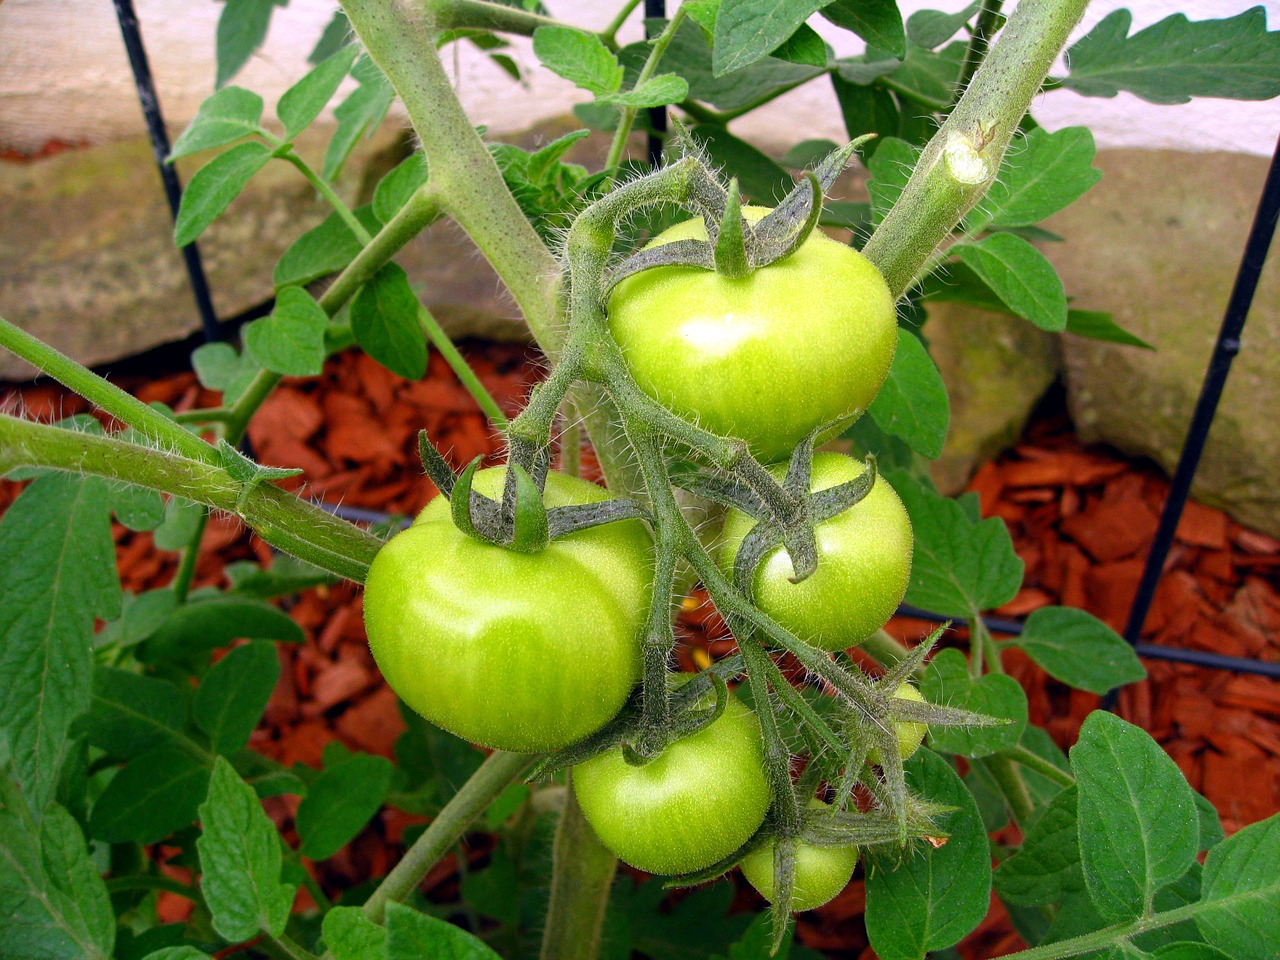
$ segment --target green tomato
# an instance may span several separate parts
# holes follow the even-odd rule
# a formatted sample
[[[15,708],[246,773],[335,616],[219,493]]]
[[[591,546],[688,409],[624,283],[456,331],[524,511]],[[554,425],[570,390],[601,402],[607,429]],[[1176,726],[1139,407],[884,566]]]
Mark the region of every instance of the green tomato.
[[[679,415],[714,433],[744,439],[756,455],[766,461],[784,460],[799,441],[824,424],[868,407],[885,379],[896,347],[897,331],[894,302],[883,277],[863,255],[816,230],[793,255],[738,279],[691,267],[670,266],[651,268],[623,280],[613,291],[608,308],[610,328],[640,389]],[[658,236],[649,246],[707,236],[701,219],[681,223]],[[747,219],[755,221],[769,211],[747,207]]]
[[[905,760],[912,756],[921,745],[927,730],[927,724],[902,720],[894,723],[900,757]],[[926,702],[924,697],[915,686],[909,683],[902,683],[893,690],[892,697],[900,699],[921,702]],[[878,748],[872,747],[868,753],[868,760],[873,763],[881,763],[881,754]]]
[[[852,507],[816,526],[815,533],[819,561],[816,572],[800,583],[789,582],[794,573],[788,553],[780,547],[766,555],[758,567],[753,583],[757,606],[803,640],[830,652],[860,645],[891,617],[905,594],[910,574],[913,542],[909,517],[894,489],[879,475],[868,495]],[[857,478],[867,469],[861,461],[835,453],[819,453],[814,456],[811,489],[817,492]],[[716,550],[717,558],[726,575],[731,575],[739,546],[756,521],[740,511],[732,510],[727,517]],[[785,473],[785,466],[770,468],[780,480]]]
[[[541,752],[560,748],[593,733],[616,715],[640,676],[640,640],[650,604],[653,548],[647,529],[637,520],[615,522],[567,535],[536,554],[516,553],[469,538],[453,525],[445,498],[436,498],[410,527],[390,540],[374,558],[365,584],[364,615],[371,652],[391,687],[412,709],[445,730],[483,746],[518,752]],[[550,507],[607,500],[608,493],[595,485],[553,473],[547,477],[545,500]],[[489,497],[500,497],[506,470],[494,467],[476,474],[473,488]]]
[[[701,730],[670,745],[662,754],[641,768],[627,764],[620,749],[613,749],[573,768],[573,784],[581,809],[603,844],[624,862],[650,873],[668,875],[698,871],[734,853],[763,823],[772,795],[763,765],[763,745],[758,721],[753,712],[731,696],[721,717]]]
[[[795,873],[790,910],[797,912],[815,909],[830,901],[841,892],[850,881],[860,855],[856,845],[819,847],[801,842],[796,846]],[[773,903],[774,881],[774,842],[770,841],[749,853],[739,864],[745,878],[767,900]],[[827,804],[815,800],[809,804],[811,808],[826,808]]]

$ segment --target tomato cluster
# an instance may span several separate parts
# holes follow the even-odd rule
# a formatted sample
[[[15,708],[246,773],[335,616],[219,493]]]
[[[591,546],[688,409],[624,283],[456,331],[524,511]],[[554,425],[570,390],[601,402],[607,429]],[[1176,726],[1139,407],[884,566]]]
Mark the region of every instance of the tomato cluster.
[[[556,538],[538,553],[518,553],[459,531],[442,497],[380,550],[368,574],[364,604],[370,648],[389,683],[411,708],[445,729],[486,747],[529,753],[551,752],[589,737],[616,717],[638,684],[642,665],[641,640],[652,604],[654,543],[640,520],[614,521]],[[611,293],[608,324],[636,386],[676,415],[716,435],[743,439],[781,482],[792,449],[822,426],[866,409],[887,374],[897,339],[893,300],[879,272],[851,248],[816,233],[781,261],[735,279],[692,267],[660,266],[625,278]],[[626,863],[660,875],[696,872],[731,856],[758,833],[774,800],[759,722],[753,712],[730,694],[719,717],[638,766],[617,745],[574,766],[572,780],[582,811],[604,844]],[[912,539],[906,510],[889,484],[877,478],[861,501],[815,526],[818,570],[799,583],[781,546],[761,559],[751,584],[752,603],[798,637],[826,652],[855,647],[883,625],[902,598],[910,571]],[[797,843],[792,909],[809,909],[831,898],[847,883],[858,857],[857,847],[816,847]],[[811,489],[814,493],[858,480],[868,467],[842,454],[818,453],[812,461]],[[543,496],[547,507],[603,502],[610,495],[592,484],[551,472]],[[728,577],[756,518],[730,510],[712,554]],[[759,838],[741,864],[747,877],[767,898],[773,893],[773,841]],[[477,472],[472,489],[491,499],[501,498],[505,468]],[[707,237],[702,221],[690,221],[661,235],[654,244]],[[897,724],[902,756],[919,746],[922,724]],[[895,696],[920,698],[908,683]]]

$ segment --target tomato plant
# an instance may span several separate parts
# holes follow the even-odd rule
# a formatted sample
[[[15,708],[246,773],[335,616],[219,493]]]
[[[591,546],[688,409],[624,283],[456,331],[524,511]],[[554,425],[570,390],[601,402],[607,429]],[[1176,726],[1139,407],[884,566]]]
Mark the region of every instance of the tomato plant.
[[[858,847],[852,845],[820,846],[801,841],[795,847],[795,870],[790,908],[794,913],[815,909],[835,898],[848,884],[859,859]],[[739,865],[745,878],[766,899],[772,902],[774,898],[775,880],[774,850],[776,841],[771,840],[755,848],[743,858]],[[826,804],[816,800],[810,803],[810,809],[828,809]]]
[[[749,839],[762,824],[770,802],[770,788],[764,772],[760,727],[753,713],[731,696],[722,715],[703,729],[670,744],[662,754],[643,766],[629,766],[621,750],[612,750],[573,768],[574,791],[584,814],[603,844],[623,861],[653,874],[680,874],[702,869],[732,854]]]
[[[716,272],[681,266],[658,267],[624,279],[612,293],[608,308],[610,328],[637,383],[646,393],[712,433],[745,439],[764,461],[784,460],[798,442],[822,425],[867,408],[885,379],[896,347],[897,330],[893,299],[877,268],[852,248],[815,231],[792,255],[743,277],[726,277]],[[653,246],[689,239],[707,239],[704,222],[694,219],[670,228],[653,240]],[[746,208],[747,219],[759,219],[767,210]]]
[[[894,729],[897,740],[900,758],[904,760],[910,757],[920,748],[927,731],[927,724],[906,720],[895,720]],[[915,686],[905,681],[894,688],[891,695],[897,699],[923,703],[925,698]],[[880,763],[882,759],[880,750],[873,746],[868,754],[868,759],[874,763]]]
[[[446,730],[484,746],[520,752],[539,752],[565,746],[599,729],[617,713],[640,675],[639,634],[647,612],[652,548],[648,533],[638,521],[625,521],[572,533],[537,554],[519,554],[466,536],[453,525],[445,498],[439,497],[379,552],[366,579],[364,611],[371,651],[389,684],[411,708]],[[604,501],[609,494],[591,483],[552,473],[547,476],[546,499],[553,506]],[[506,469],[492,468],[476,474],[475,490],[498,497]],[[580,682],[584,669],[593,681],[585,690]]]
[[[860,645],[890,618],[903,598],[910,575],[913,544],[910,520],[900,499],[884,477],[876,477],[868,494],[850,508],[816,525],[815,532],[819,561],[817,571],[799,583],[790,582],[795,573],[788,553],[780,547],[765,555],[753,578],[754,596],[761,609],[802,638],[829,652]],[[818,453],[812,463],[812,488],[815,492],[860,478],[867,467],[858,460],[835,453]],[[730,574],[740,545],[756,521],[736,509],[727,515],[716,551],[723,569]],[[782,469],[772,471],[780,478]]]

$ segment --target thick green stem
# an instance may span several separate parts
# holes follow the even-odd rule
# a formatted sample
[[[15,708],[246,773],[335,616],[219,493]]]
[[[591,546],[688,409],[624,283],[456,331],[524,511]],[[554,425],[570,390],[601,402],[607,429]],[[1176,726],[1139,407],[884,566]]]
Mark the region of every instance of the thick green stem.
[[[616,36],[622,26],[642,0],[627,0],[608,26],[600,34],[601,39],[612,49],[616,49]]]
[[[940,244],[993,183],[1006,150],[1032,100],[1081,15],[1088,0],[1043,0],[1019,4],[947,120],[928,144],[899,199],[875,231],[862,251],[884,275],[894,296],[902,296]]]
[[[511,196],[494,159],[455,96],[436,49],[436,24],[431,23],[432,12],[395,0],[344,0],[343,6],[362,43],[388,78],[404,103],[428,163],[433,184],[443,211],[456,220],[482,251],[513,296],[539,346],[552,360],[558,355],[561,339],[556,283],[559,265]]]
[[[1096,951],[1142,934],[1188,920],[1193,920],[1197,914],[1221,904],[1193,903],[1185,906],[1128,922],[1114,924],[1090,933],[1006,955],[1002,960],[1060,960]]]
[[[180,496],[241,517],[266,542],[315,565],[360,583],[381,543],[376,537],[269,483],[258,483],[248,489],[219,466],[106,437],[81,433],[0,415],[0,475],[17,466],[44,467],[105,477]]]
[[[1023,746],[1020,745],[1003,753],[1013,762],[1029,769],[1063,787],[1075,785],[1075,778],[1068,772]]]
[[[990,39],[998,28],[1003,0],[983,0],[966,50],[964,62],[954,89],[953,102],[960,97],[985,57],[990,44]]]
[[[445,359],[450,368],[484,413],[494,428],[504,431],[508,426],[508,421],[501,409],[447,334],[424,305],[419,312],[419,321],[429,340]]]
[[[1020,828],[1025,831],[1034,814],[1034,805],[1025,782],[1011,759],[1005,755],[998,754],[974,761],[986,768],[998,785],[1009,806],[1015,820]]]
[[[544,26],[569,26],[555,19],[512,6],[480,0],[418,0],[418,4],[434,21],[437,29],[483,29],[529,36],[538,28]]]
[[[583,815],[570,784],[566,792],[554,846],[551,897],[541,949],[541,960],[595,960],[598,954],[604,917],[618,861],[600,841]]]
[[[353,211],[338,195],[331,184],[321,176],[300,156],[290,147],[277,155],[297,168],[322,197],[326,200],[351,231],[362,244],[369,244],[371,237],[369,233],[356,217]]]
[[[384,920],[387,903],[404,901],[434,864],[459,840],[470,825],[506,787],[528,768],[535,757],[529,755],[495,751],[457,792],[364,904],[364,913],[370,920],[380,923]]]

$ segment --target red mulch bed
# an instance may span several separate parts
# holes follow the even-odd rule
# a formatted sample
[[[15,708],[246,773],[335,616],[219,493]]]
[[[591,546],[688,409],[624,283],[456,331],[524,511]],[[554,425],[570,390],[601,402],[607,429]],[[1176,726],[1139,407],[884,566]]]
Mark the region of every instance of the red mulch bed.
[[[1061,411],[1038,417],[1014,450],[980,470],[972,482],[985,514],[1004,517],[1027,567],[1024,588],[998,615],[1017,617],[1054,602],[1081,606],[1122,630],[1168,484],[1153,468],[1099,448],[1082,448]],[[424,426],[459,468],[477,455],[492,457],[499,451],[484,419],[440,358],[433,354],[428,378],[416,383],[399,379],[362,355],[331,361],[317,380],[287,380],[265,404],[249,435],[262,463],[305,468],[306,481],[292,483],[309,495],[358,507],[412,515],[436,492],[417,467],[416,434]],[[1280,811],[1280,685],[1275,680],[1148,660],[1149,680],[1122,691],[1119,714],[1149,730],[1221,812],[1227,832]],[[348,584],[304,593],[288,604],[309,641],[280,647],[285,670],[251,746],[283,762],[319,765],[323,745],[336,739],[352,748],[388,756],[403,726],[393,693],[383,684],[365,645],[358,589]],[[1218,510],[1189,504],[1143,634],[1151,642],[1273,661],[1280,660],[1280,541],[1237,525]],[[415,819],[389,809],[340,854],[312,869],[323,888],[334,893],[386,871],[397,857],[403,832]],[[1067,747],[1098,697],[1056,683],[1016,651],[1008,662],[1029,693],[1031,718]],[[798,939],[838,957],[872,957],[858,919],[864,908],[863,884],[858,880],[829,906],[799,918]],[[520,346],[471,342],[462,348],[502,407],[513,413],[540,372],[540,358]],[[175,556],[154,551],[149,537],[115,526],[119,567],[125,589],[138,591],[166,584],[176,568]],[[269,558],[266,546],[226,517],[211,521],[197,566],[197,584],[220,584],[224,563],[243,557]],[[687,667],[732,647],[714,613],[690,601],[685,612]],[[121,385],[180,410],[218,402],[187,373]],[[85,410],[85,403],[55,385],[43,383],[18,390],[26,414],[47,420]],[[969,957],[999,956],[1020,944],[998,911],[967,940],[962,952]],[[448,859],[429,874],[424,888],[445,895],[457,880],[454,864]],[[933,625],[897,618],[889,630],[914,643]],[[268,801],[277,820],[289,831],[297,798]],[[160,904],[164,920],[180,919],[187,902],[167,894]],[[19,486],[0,482],[0,509],[10,503]],[[752,892],[741,890],[741,904],[759,905]]]

